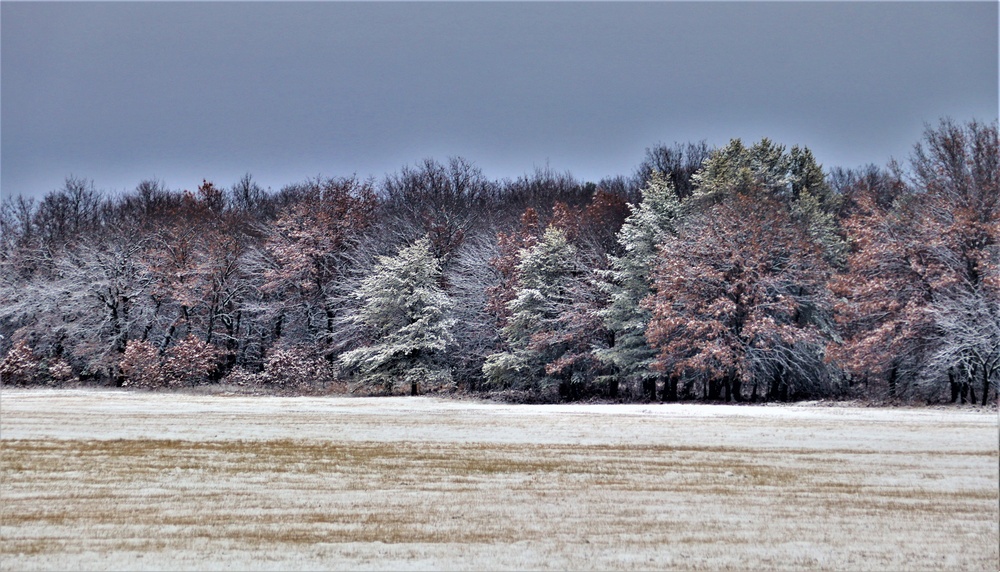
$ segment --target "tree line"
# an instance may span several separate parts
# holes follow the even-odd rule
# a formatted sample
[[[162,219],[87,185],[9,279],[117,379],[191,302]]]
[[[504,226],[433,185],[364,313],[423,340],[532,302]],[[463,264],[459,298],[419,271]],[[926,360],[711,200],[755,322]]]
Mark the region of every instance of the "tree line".
[[[157,180],[142,181],[132,192],[110,195],[73,176],[38,202],[23,196],[6,197],[0,205],[0,369],[4,384],[86,383],[156,388],[220,382],[300,391],[342,385],[361,393],[475,392],[522,400],[653,400],[766,401],[828,398],[985,403],[996,398],[1000,372],[1000,206],[997,123],[943,121],[927,128],[906,163],[824,171],[807,147],[735,140],[714,150],[703,143],[654,146],[631,175],[581,183],[570,174],[541,169],[516,179],[490,180],[467,159],[425,160],[377,180],[314,178],[273,191],[261,189],[249,174],[226,189],[206,180],[194,192],[170,190]]]

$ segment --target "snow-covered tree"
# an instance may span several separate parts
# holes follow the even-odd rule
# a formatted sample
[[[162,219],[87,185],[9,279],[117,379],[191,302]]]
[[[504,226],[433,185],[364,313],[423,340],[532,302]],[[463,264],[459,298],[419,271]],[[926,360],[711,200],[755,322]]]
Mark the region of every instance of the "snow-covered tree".
[[[122,229],[110,236],[88,239],[49,258],[47,273],[18,280],[17,275],[0,270],[0,323],[10,324],[19,329],[22,335],[29,338],[41,356],[60,356],[71,361],[81,371],[114,378],[117,374],[117,367],[129,339],[142,336],[154,318],[155,306],[150,297],[149,276],[141,257],[144,242],[141,236],[131,230]]]
[[[691,205],[700,208],[707,203],[714,203],[734,195],[744,195],[776,200],[787,206],[798,224],[805,228],[810,238],[823,249],[824,255],[830,263],[842,263],[847,247],[839,234],[835,214],[839,207],[840,198],[828,185],[821,166],[807,147],[794,146],[788,151],[784,146],[765,138],[747,148],[740,139],[734,139],[726,146],[711,153],[701,170],[692,177],[696,188]]]
[[[452,260],[444,278],[449,296],[453,303],[452,317],[457,321],[452,331],[456,342],[451,354],[456,386],[475,391],[482,378],[482,366],[487,356],[494,352],[499,339],[498,332],[498,315],[492,311],[493,294],[502,286],[497,284],[498,274],[493,266],[483,262],[497,259],[499,254],[495,233],[479,232],[468,237]]]
[[[164,363],[164,371],[169,384],[176,386],[184,386],[193,385],[204,382],[216,370],[219,353],[218,348],[193,335],[188,335],[185,339],[181,340],[167,351]]]
[[[610,257],[611,269],[603,272],[603,287],[610,299],[609,305],[599,312],[604,324],[614,335],[611,347],[596,350],[597,357],[615,369],[610,381],[613,395],[621,384],[638,384],[646,397],[652,397],[656,379],[661,374],[650,367],[656,352],[647,342],[645,332],[652,314],[650,310],[641,306],[640,302],[652,292],[652,271],[655,266],[658,247],[666,236],[675,233],[681,205],[666,174],[654,171],[642,191],[642,199],[639,205],[630,205],[632,211],[619,232],[618,239],[624,251],[623,255]]]
[[[967,394],[975,402],[976,386],[980,388],[983,405],[987,404],[991,391],[1000,385],[1000,291],[983,283],[979,288],[973,289],[964,288],[940,297],[929,307],[929,312],[934,321],[934,332],[930,340],[936,351],[932,356],[924,373],[931,386],[929,393],[933,394],[934,387],[939,385],[936,372],[947,371],[951,387],[951,400],[956,402],[960,396],[964,404]]]
[[[944,120],[936,129],[928,128],[922,143],[916,145],[912,159],[912,185],[897,194],[896,200],[886,205],[871,188],[854,197],[854,213],[843,222],[852,246],[846,270],[830,283],[838,297],[837,316],[845,343],[830,348],[843,367],[866,384],[884,378],[889,397],[938,399],[949,382],[954,400],[956,391],[965,392],[981,385],[987,394],[996,388],[996,310],[1000,292],[1000,158],[996,123],[959,125]]]
[[[578,270],[575,260],[576,249],[567,241],[564,231],[551,225],[537,244],[521,251],[517,267],[519,286],[515,298],[508,303],[510,318],[500,331],[506,346],[505,350],[489,356],[483,368],[487,383],[494,387],[546,391],[559,384],[560,380],[552,376],[546,369],[547,365],[556,363],[567,349],[563,343],[554,343],[548,335],[558,330],[553,327],[572,302],[571,290],[573,277]]]
[[[451,301],[440,286],[441,267],[431,250],[430,240],[422,238],[392,257],[382,255],[371,274],[361,284],[355,295],[361,306],[351,320],[367,331],[371,343],[340,355],[340,363],[353,373],[361,386],[379,388],[390,393],[399,381],[409,385],[412,393],[417,393],[420,387],[450,387],[452,383],[451,369],[445,360],[444,351],[453,343],[452,330],[455,321],[450,317]]]
[[[124,354],[119,364],[120,369],[124,377],[123,386],[155,388],[165,385],[165,380],[161,356],[153,343],[143,340],[130,340],[127,344]]]
[[[823,395],[835,389],[822,361],[822,344],[827,338],[820,316],[827,314],[828,296],[825,287],[828,272],[819,249],[778,200],[739,195],[716,204],[696,218],[686,220],[676,237],[667,237],[654,274],[653,293],[643,303],[653,313],[645,335],[658,352],[653,367],[688,380],[681,393],[689,395],[700,393],[706,399],[783,398],[796,395]]]
[[[171,347],[163,355],[151,342],[143,340],[130,340],[119,364],[125,380],[123,385],[139,387],[156,388],[167,386],[188,386],[203,382],[216,370],[219,352],[216,347],[191,334]]]
[[[68,381],[73,378],[73,370],[71,365],[65,360],[61,358],[57,358],[49,363],[48,366],[49,377],[55,382],[60,383]]]
[[[0,376],[3,384],[28,384],[36,381],[40,373],[40,361],[26,341],[22,340],[15,344],[0,363]]]
[[[263,374],[260,376],[260,380],[266,383],[280,386],[313,385],[330,379],[332,375],[329,364],[326,360],[303,348],[289,348],[273,350],[265,361]]]
[[[364,232],[375,219],[376,200],[370,183],[347,179],[316,179],[288,190],[295,199],[280,212],[276,220],[267,229],[263,248],[251,263],[260,273],[264,280],[259,289],[265,298],[263,315],[274,323],[275,337],[291,338],[293,344],[303,343],[326,348],[335,342],[336,327],[341,317],[340,302],[350,294],[341,290],[349,281],[345,279],[352,265],[351,254]]]

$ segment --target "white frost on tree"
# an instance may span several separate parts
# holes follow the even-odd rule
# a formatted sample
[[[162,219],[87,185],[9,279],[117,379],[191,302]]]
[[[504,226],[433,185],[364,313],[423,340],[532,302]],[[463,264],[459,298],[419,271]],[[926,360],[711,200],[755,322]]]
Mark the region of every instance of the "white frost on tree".
[[[547,390],[559,383],[546,372],[546,365],[556,362],[565,350],[562,344],[550,343],[553,327],[565,310],[572,302],[571,292],[573,276],[577,273],[576,248],[568,242],[564,231],[550,226],[537,244],[520,252],[517,269],[520,285],[515,298],[507,304],[512,316],[500,332],[508,349],[489,356],[483,368],[487,383],[493,387],[518,389]]]
[[[840,198],[827,183],[822,167],[807,147],[793,146],[790,150],[765,138],[747,148],[740,139],[734,139],[726,146],[713,152],[693,178],[696,189],[693,196],[695,205],[714,203],[734,194],[768,196],[787,204],[796,220],[822,249],[828,261],[837,264],[844,263],[847,246],[838,231],[837,212],[840,206]]]
[[[422,238],[393,257],[381,256],[372,274],[363,281],[354,295],[362,305],[352,319],[355,324],[365,329],[372,343],[341,355],[340,363],[351,371],[362,386],[377,387],[391,393],[397,382],[411,385],[411,393],[416,393],[419,387],[450,387],[452,383],[451,369],[444,359],[444,351],[453,344],[452,329],[455,321],[450,317],[451,303],[441,286],[441,267],[432,253],[428,239]]]
[[[638,206],[630,205],[632,212],[626,219],[617,237],[624,250],[624,255],[610,257],[611,269],[603,272],[603,286],[609,297],[609,305],[600,312],[605,325],[614,335],[612,347],[596,350],[597,357],[614,368],[613,384],[634,383],[647,387],[649,383],[655,383],[656,373],[649,368],[655,353],[646,340],[645,331],[652,314],[639,303],[651,293],[651,277],[659,247],[666,235],[675,233],[680,210],[680,203],[671,183],[665,174],[655,171],[642,191],[642,199]]]
[[[1000,384],[1000,301],[990,287],[982,286],[978,288],[956,288],[954,292],[940,297],[932,303],[929,311],[934,320],[935,329],[930,341],[938,349],[932,356],[926,376],[933,387],[937,385],[940,372],[946,370],[953,381],[952,386],[954,402],[956,392],[961,391],[963,403],[966,389],[981,390],[982,404],[986,405],[991,388]],[[967,387],[960,387],[963,382]]]

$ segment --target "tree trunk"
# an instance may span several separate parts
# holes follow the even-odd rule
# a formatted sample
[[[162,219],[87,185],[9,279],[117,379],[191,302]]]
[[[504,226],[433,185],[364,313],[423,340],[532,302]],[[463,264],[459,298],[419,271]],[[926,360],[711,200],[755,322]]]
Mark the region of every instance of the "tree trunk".
[[[983,379],[982,396],[981,405],[987,405],[990,385],[989,374],[989,370],[985,367],[983,367]]]
[[[678,401],[678,386],[679,380],[677,375],[671,373],[665,381],[663,391],[661,395],[663,401],[674,402]]]
[[[767,400],[782,400],[781,395],[783,390],[782,386],[784,385],[783,378],[783,374],[784,370],[782,366],[779,365],[772,377],[767,395]]]
[[[235,321],[229,318],[223,320],[227,335],[225,346],[227,351],[225,357],[225,363],[224,370],[227,372],[233,369],[237,362],[237,358],[239,347],[239,340],[236,334],[240,326],[241,312],[237,312]]]
[[[213,339],[214,329],[217,313],[217,309],[213,307],[209,312],[209,318],[207,327],[206,342],[207,343],[211,344]]]
[[[280,314],[277,318],[275,322],[274,331],[274,338],[277,339],[281,337],[282,333],[283,319],[284,321],[284,314]]]
[[[717,401],[720,399],[721,391],[721,384],[719,378],[713,378],[709,381],[708,394],[707,399],[710,401]]]
[[[324,304],[324,308],[326,319],[326,333],[328,336],[332,336],[335,326],[336,319],[335,309],[331,306],[332,305],[328,303]]]
[[[643,399],[647,401],[655,401],[656,397],[656,382],[655,378],[644,378],[642,384],[643,382]]]
[[[167,331],[162,340],[159,348],[161,353],[161,355],[171,341],[176,329],[176,321],[169,326]]]

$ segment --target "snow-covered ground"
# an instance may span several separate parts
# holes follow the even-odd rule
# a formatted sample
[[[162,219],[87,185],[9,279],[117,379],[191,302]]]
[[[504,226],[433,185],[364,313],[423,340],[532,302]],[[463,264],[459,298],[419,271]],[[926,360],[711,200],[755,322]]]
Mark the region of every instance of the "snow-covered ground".
[[[4,390],[0,393],[0,569],[677,569],[1000,569],[1000,487],[997,412],[968,409],[885,409],[816,405],[755,407],[689,404],[607,405],[513,405],[421,397],[361,398],[200,395],[86,390]]]

